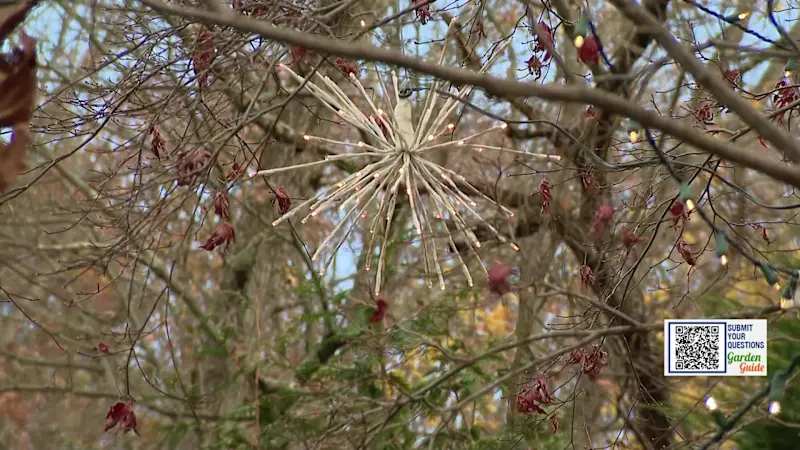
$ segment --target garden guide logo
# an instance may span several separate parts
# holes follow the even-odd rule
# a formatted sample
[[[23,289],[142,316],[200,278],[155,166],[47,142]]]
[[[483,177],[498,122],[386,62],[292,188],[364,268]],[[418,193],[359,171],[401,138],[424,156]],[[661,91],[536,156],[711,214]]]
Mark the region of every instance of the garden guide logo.
[[[683,320],[665,320],[664,329],[664,372],[666,376],[767,376],[767,320],[744,320],[722,319],[707,320],[699,319]]]

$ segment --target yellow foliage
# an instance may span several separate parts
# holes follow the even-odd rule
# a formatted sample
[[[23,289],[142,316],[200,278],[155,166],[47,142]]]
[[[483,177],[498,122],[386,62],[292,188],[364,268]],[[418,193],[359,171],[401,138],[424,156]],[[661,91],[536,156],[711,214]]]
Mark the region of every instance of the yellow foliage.
[[[504,333],[506,333],[508,328],[507,311],[501,302],[485,317],[485,324],[487,331],[493,335]]]

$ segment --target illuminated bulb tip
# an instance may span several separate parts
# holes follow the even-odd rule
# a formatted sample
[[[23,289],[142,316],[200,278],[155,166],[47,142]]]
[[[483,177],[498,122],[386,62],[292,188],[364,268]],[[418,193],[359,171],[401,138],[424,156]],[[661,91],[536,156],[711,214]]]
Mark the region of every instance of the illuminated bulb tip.
[[[483,148],[479,147],[475,149],[477,150],[475,151],[479,152],[483,152]]]
[[[685,201],[687,211],[691,211],[694,210],[695,206],[694,202],[690,199],[687,199],[686,202]]]
[[[356,144],[360,147],[363,147],[365,145],[363,141],[360,141]]]
[[[324,276],[325,274],[325,269],[321,269],[323,270],[320,270],[319,274],[320,276]]]
[[[776,291],[780,291],[781,289],[781,287],[779,283],[776,283],[774,286],[774,287]]]
[[[784,77],[788,78],[789,77],[792,75],[792,71],[787,70],[787,71],[784,72]]]
[[[508,125],[507,123],[503,123],[501,126],[501,129],[507,129]]]
[[[470,287],[474,287],[474,284],[472,280],[469,280],[468,282],[468,286]]]
[[[248,169],[247,173],[249,178],[252,178],[256,176],[257,172],[256,170],[251,168],[252,169]]]
[[[574,40],[574,44],[576,48],[581,48],[583,45],[585,41],[584,37],[580,35],[577,35]]]
[[[281,70],[282,69],[286,67],[284,63],[280,63],[279,62],[278,66]]]
[[[631,143],[634,143],[638,142],[639,138],[638,133],[636,130],[631,130],[629,133],[629,139]]]
[[[447,126],[447,127],[449,130],[453,130],[455,128],[455,124],[451,123],[450,122]]]
[[[749,16],[749,12],[748,11],[740,13],[738,16],[737,16],[739,20],[743,20],[747,18]]]
[[[445,285],[440,285],[440,290],[442,290],[442,291],[446,290],[446,289]]]
[[[511,246],[514,251],[520,251],[520,247],[513,243],[511,243]]]
[[[366,23],[365,20],[361,20],[360,23],[361,27],[366,27]]]
[[[462,146],[464,145],[464,141],[462,140],[461,140],[457,142],[457,145]]]
[[[711,411],[715,411],[718,407],[718,405],[716,401],[713,397],[709,396],[705,401],[705,404],[707,408]]]
[[[724,255],[724,254],[720,256],[720,263],[722,266],[726,266],[728,263],[728,259],[727,255]]]
[[[769,413],[772,415],[776,415],[780,413],[781,411],[781,407],[780,402],[776,401],[774,401],[769,404]]]
[[[475,241],[474,246],[477,248],[481,248],[481,245],[479,241]]]
[[[305,218],[301,220],[301,224],[306,224],[308,219],[306,218]]]
[[[429,142],[430,141],[434,140],[434,136],[433,135],[429,135],[428,138]]]
[[[280,222],[280,220],[276,220],[272,222],[272,226],[274,227],[278,225]]]
[[[310,141],[311,137],[310,135],[305,135],[304,134],[303,139],[308,141],[309,139]]]
[[[557,161],[559,161],[561,160],[561,156],[557,155],[551,155],[550,154],[549,159]]]
[[[377,113],[380,115],[383,115],[384,113],[385,112],[381,109],[377,109]]]

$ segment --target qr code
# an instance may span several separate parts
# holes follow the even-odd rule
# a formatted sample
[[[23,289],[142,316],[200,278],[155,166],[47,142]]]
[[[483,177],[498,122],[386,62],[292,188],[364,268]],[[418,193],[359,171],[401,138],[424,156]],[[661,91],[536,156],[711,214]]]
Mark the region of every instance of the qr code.
[[[682,371],[714,371],[721,370],[720,325],[679,325],[674,328],[675,370]]]

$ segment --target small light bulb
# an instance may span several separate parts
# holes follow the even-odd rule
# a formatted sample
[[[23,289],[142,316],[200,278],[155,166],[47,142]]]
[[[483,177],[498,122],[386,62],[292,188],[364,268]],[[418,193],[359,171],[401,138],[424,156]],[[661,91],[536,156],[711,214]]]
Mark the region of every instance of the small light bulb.
[[[464,145],[464,141],[462,140],[458,141],[457,144],[458,146],[462,146]]]
[[[784,73],[784,77],[788,78],[789,77],[792,75],[792,71],[790,70],[786,70]]]
[[[252,178],[256,176],[257,175],[257,171],[255,169],[251,168],[252,169],[248,169],[247,173],[249,178]]]
[[[447,126],[447,127],[449,130],[453,130],[455,128],[455,124],[451,123],[450,122]]]
[[[475,149],[477,150],[475,151],[479,152],[483,152],[483,148],[479,147]]]
[[[741,13],[737,16],[739,20],[743,20],[747,18],[749,16],[749,12],[747,11]]]
[[[776,291],[780,291],[781,289],[781,287],[779,283],[776,283],[774,286],[774,287]]]
[[[636,130],[631,130],[629,133],[629,139],[631,143],[635,143],[637,142],[639,138],[638,133]]]
[[[581,35],[577,35],[574,40],[574,43],[575,47],[580,49],[584,44],[585,40],[583,36]]]
[[[366,27],[366,23],[365,20],[362,19],[360,22],[361,27]]]
[[[428,138],[429,142],[430,141],[434,140],[434,136],[433,135],[429,135]]]
[[[365,145],[363,141],[358,141],[357,145],[359,146],[357,147],[363,147]]]
[[[377,113],[380,115],[383,115],[384,113],[385,112],[381,109],[377,109]]]
[[[720,263],[722,266],[726,266],[728,263],[728,259],[727,255],[724,254],[720,256]]]
[[[308,141],[309,139],[310,141],[311,137],[310,135],[305,135],[304,134],[303,139]]]
[[[694,210],[695,206],[694,202],[690,199],[687,199],[685,202],[686,207],[687,211],[692,212],[690,211]]]
[[[514,251],[520,251],[520,250],[519,246],[515,245],[517,244],[511,243],[511,246]]]
[[[275,220],[277,221],[273,221],[272,224],[273,227],[277,226],[279,224],[279,220]]]
[[[776,415],[780,413],[781,411],[781,407],[780,402],[776,401],[774,401],[769,404],[769,413],[772,415]]]
[[[501,126],[501,129],[507,129],[508,125],[507,123],[503,123]]]
[[[780,299],[780,307],[782,310],[786,310],[794,307],[795,303],[793,299],[782,299],[784,298]]]
[[[706,407],[711,411],[715,411],[718,407],[718,405],[716,401],[713,397],[710,396],[706,398],[705,403]]]

